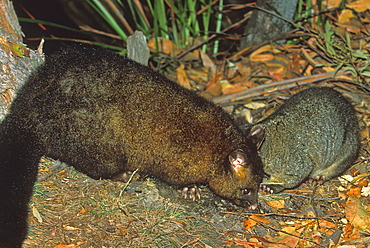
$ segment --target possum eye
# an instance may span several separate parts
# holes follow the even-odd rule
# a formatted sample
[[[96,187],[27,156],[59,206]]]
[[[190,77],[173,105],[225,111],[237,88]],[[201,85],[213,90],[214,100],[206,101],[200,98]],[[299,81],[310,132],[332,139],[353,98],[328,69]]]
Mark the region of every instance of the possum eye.
[[[246,195],[250,195],[251,194],[251,190],[246,189],[242,189],[242,194]]]

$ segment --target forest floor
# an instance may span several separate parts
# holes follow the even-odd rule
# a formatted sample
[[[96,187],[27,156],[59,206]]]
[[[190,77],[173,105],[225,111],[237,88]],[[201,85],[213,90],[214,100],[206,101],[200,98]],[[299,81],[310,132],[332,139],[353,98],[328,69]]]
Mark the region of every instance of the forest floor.
[[[184,199],[174,187],[152,178],[135,176],[129,184],[107,180],[94,180],[70,167],[60,168],[60,163],[44,158],[40,164],[39,180],[35,186],[35,191],[30,205],[29,234],[24,247],[55,247],[60,248],[85,247],[273,247],[285,248],[290,247],[368,247],[370,230],[370,189],[369,185],[370,157],[369,112],[370,94],[364,94],[352,87],[347,86],[346,97],[351,96],[358,112],[362,138],[362,145],[359,158],[343,177],[334,179],[317,186],[305,185],[273,195],[260,194],[258,211],[251,211],[236,206],[210,192],[207,187],[201,187],[202,199],[195,201]],[[284,100],[289,91],[275,95]],[[263,113],[261,117],[269,114],[272,110]]]
[[[237,207],[213,194],[206,187],[202,187],[202,199],[194,202],[184,199],[177,190],[166,184],[151,178],[136,178],[129,184],[107,180],[94,180],[69,167],[57,173],[53,173],[44,180],[37,183],[30,207],[30,231],[24,247],[175,247],[335,247],[328,245],[341,243],[347,247],[366,247],[369,242],[368,231],[370,220],[369,212],[370,198],[361,194],[361,190],[368,194],[368,178],[369,164],[363,161],[358,164],[360,168],[349,170],[347,177],[353,176],[351,171],[356,171],[359,176],[357,183],[349,183],[345,180],[334,179],[319,186],[311,187],[306,185],[275,195],[260,195],[260,205],[258,210],[253,212]],[[40,175],[49,175],[51,160],[46,160],[41,164]]]
[[[30,205],[29,234],[24,247],[54,247],[58,248],[89,247],[262,247],[282,248],[293,247],[327,247],[366,248],[370,242],[370,139],[369,48],[364,42],[370,28],[369,18],[364,15],[348,17],[348,12],[343,11],[328,30],[321,31],[297,45],[272,45],[268,44],[246,49],[222,61],[215,61],[202,54],[202,67],[190,67],[187,61],[181,61],[187,67],[179,67],[173,78],[183,86],[198,89],[201,95],[208,98],[223,107],[238,120],[255,122],[267,116],[290,96],[307,86],[333,86],[352,102],[357,111],[361,130],[361,146],[360,155],[355,163],[344,175],[317,186],[306,185],[274,195],[259,195],[259,209],[252,212],[234,205],[216,196],[205,187],[201,188],[202,198],[194,202],[183,198],[176,189],[153,178],[135,178],[129,184],[107,180],[94,180],[71,168],[53,169],[53,160],[43,159],[40,168],[40,179],[35,186],[34,194]],[[339,70],[335,79],[331,79],[339,60],[347,71]],[[350,54],[356,63],[347,60],[345,54]],[[195,50],[192,58],[199,57]],[[352,40],[345,39],[347,32]],[[360,67],[365,69],[361,71],[355,71]],[[355,18],[363,19],[354,23]]]

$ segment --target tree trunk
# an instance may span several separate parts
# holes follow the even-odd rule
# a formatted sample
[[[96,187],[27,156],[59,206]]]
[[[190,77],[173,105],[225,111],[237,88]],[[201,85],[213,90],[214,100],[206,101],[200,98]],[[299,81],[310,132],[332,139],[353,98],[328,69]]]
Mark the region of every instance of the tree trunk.
[[[271,39],[271,38],[288,31],[291,29],[291,25],[286,21],[279,18],[269,13],[257,9],[253,11],[253,12],[249,21],[244,30],[244,36],[241,40],[240,45],[241,49],[248,47],[259,42]],[[283,0],[258,0],[256,5],[261,8],[268,10],[270,12],[280,15],[284,18],[288,20],[292,20],[295,12],[298,0],[293,0],[289,1]],[[273,5],[273,8],[269,7]]]
[[[0,92],[1,96],[0,101],[0,121],[2,121],[8,111],[9,107],[15,96],[18,89],[22,86],[29,75],[35,68],[43,62],[43,55],[33,50],[28,50],[30,55],[22,55],[22,53],[17,53],[19,46],[25,46],[22,42],[22,35],[23,35],[12,4],[9,0],[0,0],[0,76]]]

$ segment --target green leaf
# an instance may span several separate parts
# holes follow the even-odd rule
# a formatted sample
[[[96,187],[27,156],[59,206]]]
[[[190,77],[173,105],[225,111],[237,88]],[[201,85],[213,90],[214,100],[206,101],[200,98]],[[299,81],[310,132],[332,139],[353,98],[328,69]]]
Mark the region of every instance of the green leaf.
[[[370,79],[370,71],[364,71],[360,73],[362,74],[360,75],[367,77],[369,77]]]
[[[354,76],[354,77],[358,75],[358,74],[354,67],[350,66],[347,66],[342,69],[345,71],[350,71],[352,76]]]
[[[344,63],[340,63],[335,69],[333,72],[332,76],[333,78],[342,67],[343,67]]]

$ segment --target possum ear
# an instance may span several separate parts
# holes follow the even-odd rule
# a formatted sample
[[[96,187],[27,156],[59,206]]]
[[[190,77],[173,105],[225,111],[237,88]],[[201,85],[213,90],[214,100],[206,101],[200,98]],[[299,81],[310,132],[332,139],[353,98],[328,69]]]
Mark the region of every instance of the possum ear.
[[[265,133],[264,129],[260,126],[256,125],[258,126],[253,126],[250,130],[249,134],[248,132],[247,140],[250,140],[256,145],[257,149],[258,150],[262,144],[265,138]]]
[[[244,151],[240,149],[236,149],[238,150],[235,150],[229,154],[229,159],[232,170],[236,173],[237,176],[241,177],[245,176],[246,171],[245,173],[246,157],[247,157]]]

